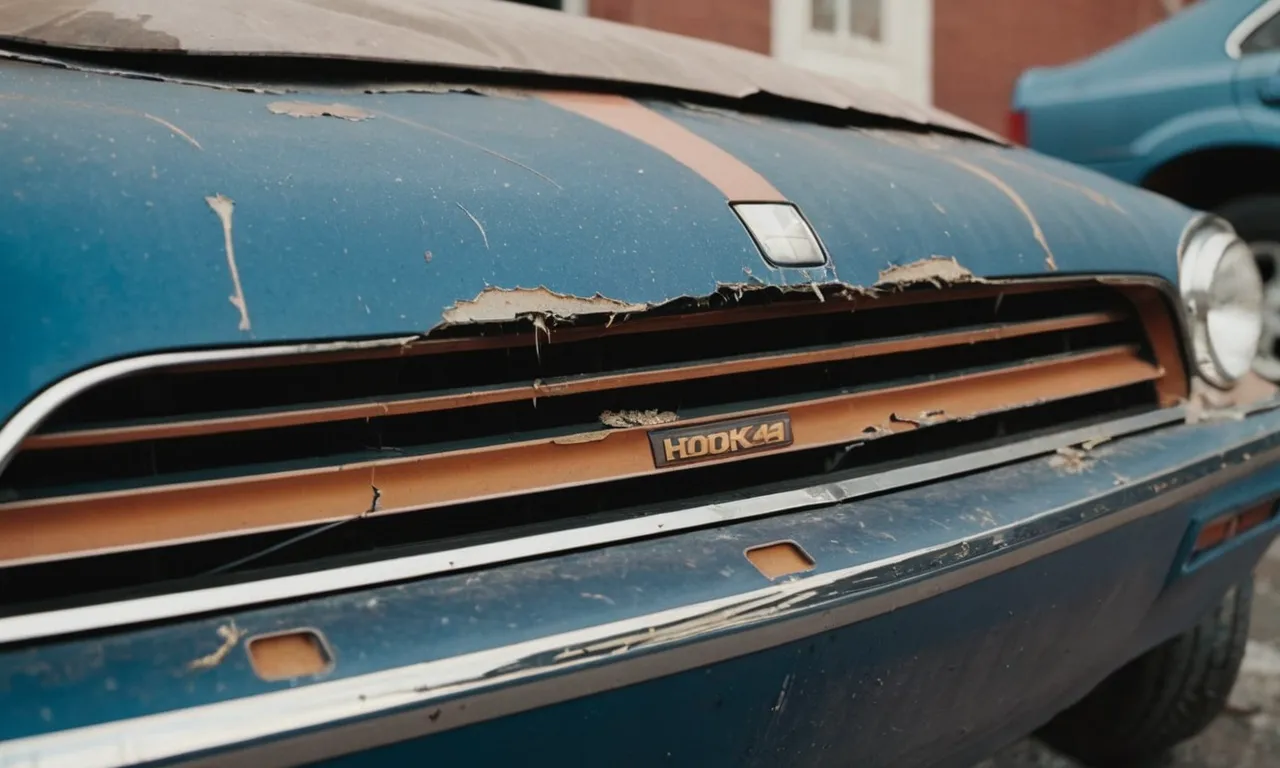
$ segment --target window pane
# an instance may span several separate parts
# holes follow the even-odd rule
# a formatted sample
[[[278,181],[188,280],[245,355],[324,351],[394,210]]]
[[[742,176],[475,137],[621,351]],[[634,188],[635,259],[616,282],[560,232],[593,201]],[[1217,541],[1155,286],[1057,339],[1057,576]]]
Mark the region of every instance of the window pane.
[[[811,0],[811,28],[816,31],[829,32],[834,32],[836,28],[836,0]]]
[[[878,41],[882,39],[881,0],[847,0],[850,4],[849,28],[850,34]]]
[[[1241,52],[1246,54],[1280,50],[1280,13],[1265,22],[1247,37],[1241,44]]]

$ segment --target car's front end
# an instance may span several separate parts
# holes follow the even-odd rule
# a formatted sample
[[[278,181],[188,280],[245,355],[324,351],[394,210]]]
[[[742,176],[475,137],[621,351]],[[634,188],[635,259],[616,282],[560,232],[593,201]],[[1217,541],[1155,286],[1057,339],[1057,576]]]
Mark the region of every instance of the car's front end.
[[[8,364],[0,372],[0,766],[95,766],[179,762],[246,765],[566,762],[629,765],[963,765],[1044,724],[1126,663],[1188,631],[1247,578],[1275,529],[1280,420],[1272,390],[1242,376],[1239,340],[1257,332],[1257,275],[1230,230],[1171,202],[918,116],[837,111],[755,102],[582,83],[452,81],[269,85],[130,77],[26,45],[0,66],[0,170],[13,189],[0,216]]]

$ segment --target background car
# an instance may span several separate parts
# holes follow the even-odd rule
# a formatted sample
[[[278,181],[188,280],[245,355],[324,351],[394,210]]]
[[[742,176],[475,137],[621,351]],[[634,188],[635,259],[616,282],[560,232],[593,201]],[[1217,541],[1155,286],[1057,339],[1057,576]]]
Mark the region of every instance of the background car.
[[[1267,284],[1268,320],[1256,368],[1271,379],[1280,376],[1280,109],[1280,0],[1202,0],[1162,23],[1088,59],[1062,67],[1030,69],[1017,81],[1009,130],[1013,138],[1037,150],[1166,195],[1192,207],[1219,212],[1252,246]]]

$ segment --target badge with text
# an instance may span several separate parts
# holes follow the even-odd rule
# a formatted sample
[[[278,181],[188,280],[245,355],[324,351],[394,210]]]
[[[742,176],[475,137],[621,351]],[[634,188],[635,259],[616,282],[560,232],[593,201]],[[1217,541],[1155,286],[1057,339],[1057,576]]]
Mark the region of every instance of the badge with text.
[[[785,413],[773,413],[727,421],[706,423],[695,426],[653,430],[648,433],[656,467],[663,467],[695,461],[732,457],[784,447],[793,443],[790,416]]]

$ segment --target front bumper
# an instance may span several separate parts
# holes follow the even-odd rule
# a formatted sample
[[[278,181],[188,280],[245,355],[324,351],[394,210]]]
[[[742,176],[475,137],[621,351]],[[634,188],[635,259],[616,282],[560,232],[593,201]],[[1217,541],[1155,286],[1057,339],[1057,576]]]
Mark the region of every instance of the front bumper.
[[[847,500],[814,491],[814,508],[411,581],[76,636],[22,637],[0,652],[0,766],[101,766],[179,760],[275,765],[329,759],[359,765],[419,762],[498,764],[601,754],[617,765],[843,765],[855,755],[863,766],[964,764],[1038,726],[1124,662],[1187,627],[1234,581],[1246,575],[1274,535],[1274,520],[1188,568],[1189,540],[1204,521],[1272,499],[1280,486],[1280,411],[1263,408],[1239,420],[1167,427],[1097,445],[1080,461],[1045,455],[897,491]],[[322,634],[334,656],[332,669],[317,677],[269,683],[254,676],[243,638],[302,628]],[[743,550],[778,540],[795,542],[814,559],[812,570],[771,581],[748,563]],[[748,500],[719,504],[728,519]]]

